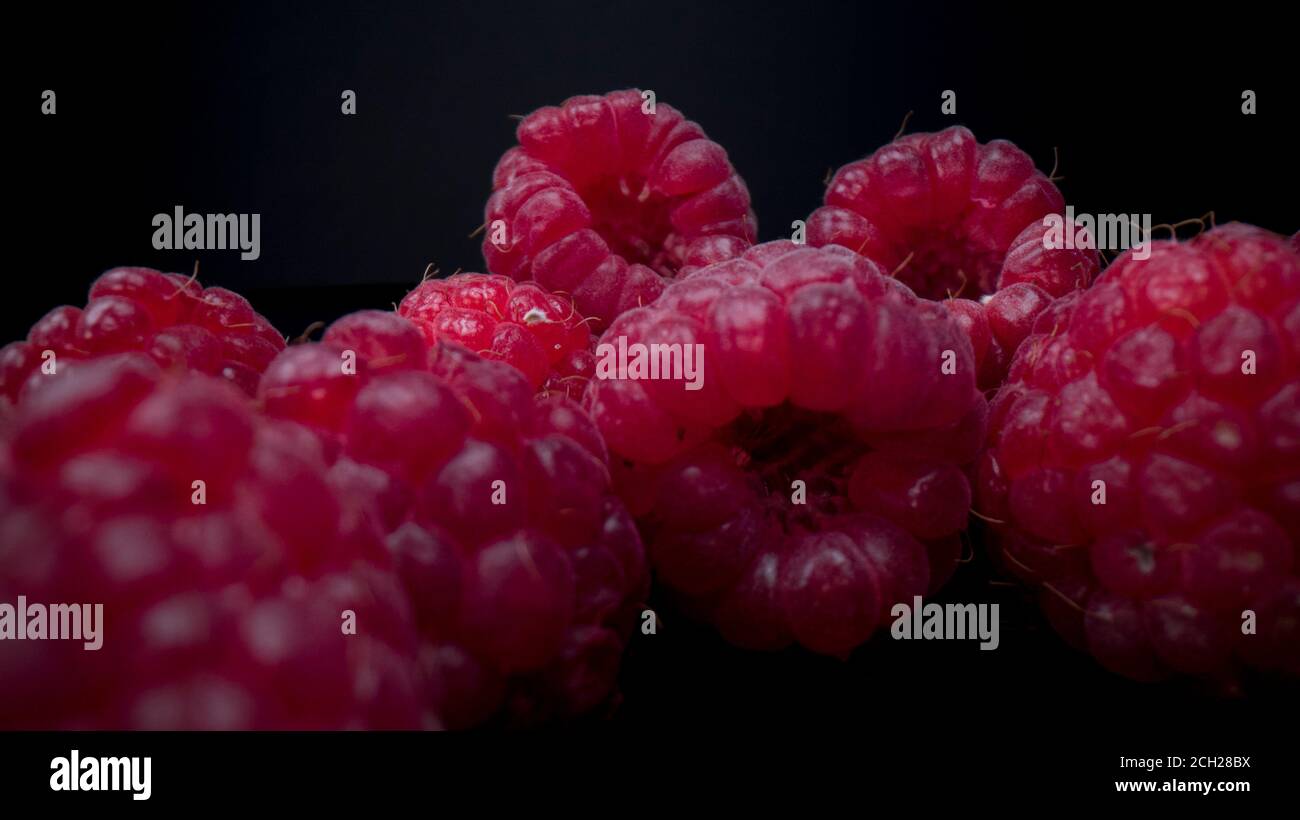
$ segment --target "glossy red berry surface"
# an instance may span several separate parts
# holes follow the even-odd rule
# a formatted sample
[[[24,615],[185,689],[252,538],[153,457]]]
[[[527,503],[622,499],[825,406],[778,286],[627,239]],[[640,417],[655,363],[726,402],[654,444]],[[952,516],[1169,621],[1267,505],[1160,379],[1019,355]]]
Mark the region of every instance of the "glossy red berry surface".
[[[633,89],[596,96],[574,96],[558,107],[543,107],[525,117],[517,128],[518,145],[505,153],[493,174],[493,193],[486,206],[483,251],[489,271],[520,279],[533,279],[551,291],[570,295],[581,313],[606,324],[623,311],[652,302],[667,281],[688,268],[731,257],[754,241],[756,228],[748,190],[727,159],[726,151],[675,109]]]

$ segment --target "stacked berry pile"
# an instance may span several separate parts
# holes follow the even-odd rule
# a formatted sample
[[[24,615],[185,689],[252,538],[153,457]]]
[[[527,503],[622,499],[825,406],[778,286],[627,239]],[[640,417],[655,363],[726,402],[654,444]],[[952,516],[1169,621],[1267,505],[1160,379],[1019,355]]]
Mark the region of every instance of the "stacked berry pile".
[[[802,241],[757,242],[748,191],[720,145],[653,94],[631,90],[574,98],[526,116],[493,174],[482,243],[487,270],[422,281],[394,311],[362,310],[335,321],[317,342],[291,345],[238,294],[146,268],[115,268],[94,281],[86,307],[57,307],[0,352],[0,638],[0,677],[0,726],[47,728],[420,728],[534,724],[597,712],[615,703],[622,653],[646,612],[652,571],[664,598],[747,649],[791,646],[844,658],[890,622],[894,605],[938,592],[968,549],[986,549],[1040,595],[1046,615],[1064,636],[1114,671],[1143,681],[1187,674],[1231,688],[1259,675],[1300,676],[1300,241],[1236,223],[1120,255],[1106,270],[1090,242],[1054,243],[1067,209],[1052,179],[1010,142],[980,143],[963,127],[903,137],[835,173]]]

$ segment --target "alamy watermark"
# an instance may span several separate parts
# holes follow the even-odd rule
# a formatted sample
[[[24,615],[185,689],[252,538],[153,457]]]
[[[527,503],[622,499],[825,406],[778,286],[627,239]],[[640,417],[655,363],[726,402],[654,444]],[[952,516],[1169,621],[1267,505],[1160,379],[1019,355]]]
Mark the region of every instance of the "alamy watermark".
[[[103,604],[52,604],[28,603],[26,596],[18,595],[16,604],[0,603],[0,640],[83,640],[83,650],[96,651],[102,648]]]
[[[1065,214],[1049,214],[1043,218],[1043,225],[1047,229],[1043,237],[1043,247],[1048,250],[1071,249],[1104,250],[1118,251],[1132,249],[1134,259],[1143,260],[1149,258],[1152,229],[1152,218],[1150,214],[1075,214],[1073,206],[1067,206]]]
[[[126,791],[132,793],[132,799],[138,801],[148,800],[151,796],[151,757],[81,757],[78,749],[73,749],[67,757],[56,757],[51,760],[50,767],[53,773],[50,778],[50,788],[54,791]]]
[[[704,344],[628,342],[626,336],[618,336],[616,343],[602,342],[597,346],[596,378],[601,379],[654,380],[675,380],[685,382],[684,389],[697,392],[703,387],[704,371]]]
[[[260,257],[260,213],[209,214],[185,213],[182,206],[176,205],[173,213],[157,213],[151,221],[155,230],[152,241],[155,250],[241,250],[240,259],[252,262]]]
[[[999,604],[964,604],[950,603],[943,605],[932,603],[924,604],[921,596],[914,596],[912,604],[899,602],[891,608],[891,614],[895,619],[891,627],[891,636],[897,640],[980,640],[980,650],[995,650],[1000,643],[999,630]]]

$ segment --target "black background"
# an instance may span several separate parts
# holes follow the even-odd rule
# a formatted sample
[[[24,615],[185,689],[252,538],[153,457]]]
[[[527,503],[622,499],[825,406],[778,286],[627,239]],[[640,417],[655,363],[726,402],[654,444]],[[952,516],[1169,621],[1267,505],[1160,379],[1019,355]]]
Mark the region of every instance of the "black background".
[[[4,336],[14,338],[56,303],[82,304],[90,281],[108,266],[134,264],[188,272],[199,261],[202,282],[238,288],[288,336],[357,308],[390,306],[433,264],[443,271],[483,269],[475,239],[496,158],[513,143],[513,115],[575,95],[641,86],[697,121],[726,149],[751,189],[763,240],[778,237],[818,205],[827,171],[889,142],[909,110],[911,132],[965,123],[982,140],[1011,138],[1049,170],[1057,148],[1065,197],[1081,212],[1150,213],[1158,224],[1214,213],[1290,234],[1299,227],[1294,23],[1241,3],[1202,14],[1189,6],[1143,12],[1133,8],[837,3],[706,2],[517,5],[479,2],[165,5],[101,8],[67,4],[17,11],[6,33],[6,223],[11,256],[2,303]],[[982,653],[972,644],[873,641],[846,663],[795,652],[759,656],[734,650],[665,606],[660,634],[633,638],[615,724],[650,729],[718,724],[854,726],[936,733],[936,743],[995,733],[1011,743],[1085,743],[1187,724],[1249,728],[1250,745],[1270,739],[1278,717],[1293,716],[1296,693],[1265,689],[1246,701],[1220,699],[1181,685],[1139,686],[1110,675],[1059,643],[1021,591],[1002,586],[980,559],[964,567],[944,599],[1002,604],[1002,648]],[[189,212],[261,212],[262,257],[243,263],[235,252],[154,251],[150,219],[180,203]],[[58,115],[40,115],[41,90],[56,90]],[[341,90],[357,91],[358,115],[340,114]],[[940,93],[957,91],[957,117],[940,115]],[[1258,115],[1241,115],[1241,92],[1258,93]]]

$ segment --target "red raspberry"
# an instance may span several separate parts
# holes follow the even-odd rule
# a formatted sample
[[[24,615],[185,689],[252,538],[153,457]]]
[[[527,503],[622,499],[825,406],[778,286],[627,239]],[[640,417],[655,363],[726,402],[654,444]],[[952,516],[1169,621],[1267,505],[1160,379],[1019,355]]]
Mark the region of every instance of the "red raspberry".
[[[955,126],[939,132],[911,134],[896,140],[868,157],[839,168],[827,189],[824,204],[808,220],[808,241],[813,245],[839,244],[875,260],[887,270],[899,269],[897,275],[921,296],[935,300],[957,292],[975,298],[994,291],[1009,248],[1030,226],[1049,214],[1061,213],[1065,204],[1054,184],[1034,167],[1031,157],[1004,139],[978,145],[970,130]]]
[[[433,706],[451,727],[469,726],[495,716],[509,723],[575,715],[600,705],[612,692],[624,645],[649,584],[640,541],[631,518],[611,490],[605,449],[588,415],[562,394],[539,398],[518,370],[439,339],[427,367],[422,358],[398,355],[420,331],[396,314],[372,313],[364,321],[369,337],[363,339],[357,315],[339,320],[320,343],[290,347],[271,364],[261,382],[260,395],[267,414],[311,427],[337,453],[330,473],[345,477],[354,495],[368,499],[384,527],[423,636],[422,660],[433,689]],[[344,367],[354,351],[357,369]]]
[[[6,640],[0,643],[0,726],[51,729],[250,729],[417,728],[431,720],[424,717],[413,621],[369,511],[330,484],[319,445],[297,425],[260,418],[247,398],[222,381],[193,373],[164,373],[143,353],[127,353],[82,362],[19,405],[0,452],[0,604],[102,604],[101,649],[87,652],[81,640]],[[345,609],[356,615],[356,634],[343,634]]]
[[[570,294],[581,313],[607,323],[626,309],[650,303],[682,269],[732,257],[755,240],[756,223],[746,186],[730,164],[723,148],[707,138],[703,130],[670,106],[659,103],[651,110],[637,89],[596,96],[572,97],[559,107],[543,107],[524,118],[517,130],[519,145],[506,152],[493,173],[493,193],[486,206],[483,251],[489,270],[518,279],[534,279],[550,291]]]
[[[955,566],[971,492],[959,465],[974,461],[983,433],[985,402],[976,389],[972,349],[955,321],[937,304],[920,300],[869,260],[841,248],[810,249],[785,241],[756,246],[737,259],[707,267],[670,285],[655,305],[623,313],[603,335],[587,400],[614,458],[620,488],[641,525],[658,578],[718,627],[726,639],[746,647],[777,648],[796,641],[817,652],[845,655],[887,621],[892,604],[939,587]],[[700,389],[688,389],[685,366],[677,379],[646,379],[638,370],[610,373],[615,350],[653,344],[702,345]]]
[[[991,519],[1007,567],[1042,588],[1054,623],[1111,669],[1144,680],[1179,672],[1232,682],[1244,667],[1300,675],[1300,409],[1300,257],[1282,237],[1246,225],[1230,223],[1185,243],[1153,242],[1149,260],[1123,253],[1089,290],[1054,305],[1051,321],[1040,321],[1022,345],[990,413],[987,450],[979,463],[979,508]],[[1256,634],[1243,634],[1244,610],[1254,612]]]
[[[251,395],[255,390],[258,376],[285,345],[284,338],[239,295],[221,287],[201,288],[193,279],[146,268],[124,267],[109,270],[92,282],[87,307],[58,306],[33,325],[25,342],[14,342],[0,350],[0,395],[16,403],[28,384],[33,391],[50,376],[62,372],[64,364],[115,353],[141,350],[165,368],[187,369],[225,378]],[[42,363],[52,360],[54,373],[46,373]]]
[[[840,245],[873,259],[926,299],[949,299],[949,305],[972,337],[982,387],[997,386],[1016,347],[995,331],[987,342],[982,313],[995,325],[1032,325],[1031,307],[1042,309],[1050,299],[1087,286],[1101,265],[1096,250],[1048,249],[1044,241],[1048,228],[1043,217],[1063,212],[1064,200],[1054,184],[1035,168],[1030,156],[1003,139],[980,145],[969,130],[955,126],[939,132],[908,135],[837,171],[825,194],[825,204],[808,218],[808,243],[813,246]],[[979,300],[1010,286],[1019,288],[1016,294],[983,306]]]
[[[406,295],[396,312],[417,327],[429,347],[441,339],[461,344],[487,358],[502,360],[522,371],[535,389],[579,397],[594,369],[592,350],[594,339],[587,323],[566,297],[550,293],[534,282],[518,283],[506,276],[460,272],[446,279],[427,279]]]

